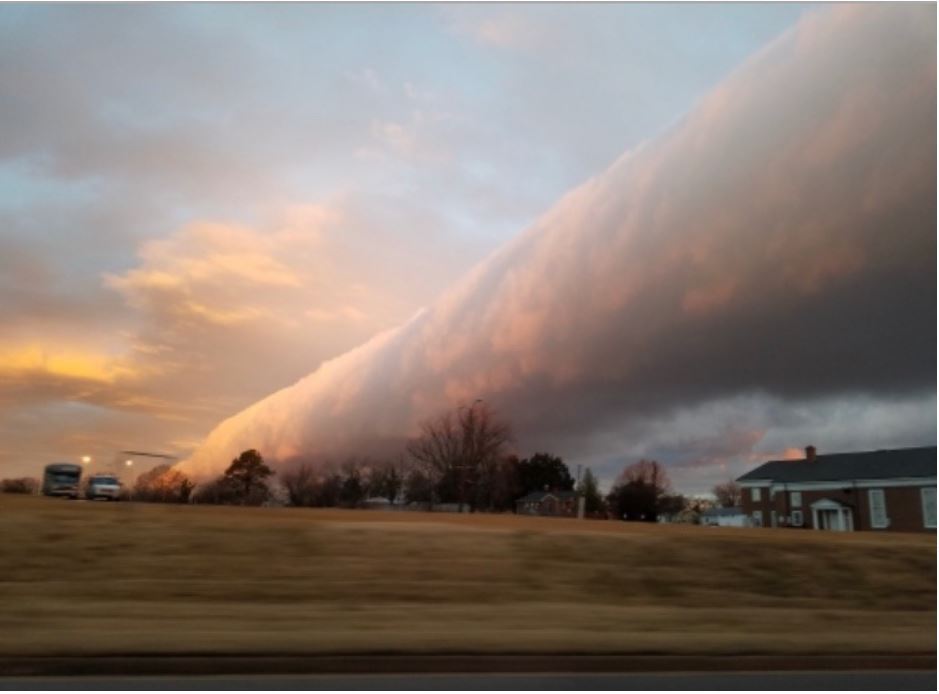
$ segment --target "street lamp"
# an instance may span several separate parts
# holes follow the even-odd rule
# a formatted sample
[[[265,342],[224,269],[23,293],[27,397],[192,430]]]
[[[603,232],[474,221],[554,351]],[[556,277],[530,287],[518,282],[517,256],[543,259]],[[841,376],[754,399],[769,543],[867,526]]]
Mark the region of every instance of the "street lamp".
[[[462,514],[465,502],[465,494],[466,470],[472,467],[466,458],[466,450],[470,442],[467,440],[472,433],[461,419],[461,424],[463,427],[463,450],[461,451],[460,464],[453,467],[459,471],[458,486],[459,498],[458,513]],[[482,398],[477,398],[470,406],[462,405],[458,408],[458,412],[462,414],[463,410],[469,410],[469,425],[475,427],[474,412],[477,404],[483,403]]]
[[[129,459],[125,460],[125,466],[127,467],[131,467],[133,464],[133,460]]]
[[[91,456],[85,455],[81,457],[81,461],[83,464],[87,464],[91,462],[92,459]]]

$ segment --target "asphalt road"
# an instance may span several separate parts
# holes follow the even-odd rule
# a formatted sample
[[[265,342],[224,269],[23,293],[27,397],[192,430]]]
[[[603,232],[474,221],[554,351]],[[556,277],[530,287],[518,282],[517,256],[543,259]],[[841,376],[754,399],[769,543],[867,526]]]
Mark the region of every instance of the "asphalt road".
[[[180,676],[154,676],[8,677],[0,678],[0,690],[340,690],[712,690],[742,691],[747,690],[916,690],[935,691],[937,687],[936,671],[893,670],[889,671],[820,671],[637,673],[616,673],[464,674],[312,675]]]

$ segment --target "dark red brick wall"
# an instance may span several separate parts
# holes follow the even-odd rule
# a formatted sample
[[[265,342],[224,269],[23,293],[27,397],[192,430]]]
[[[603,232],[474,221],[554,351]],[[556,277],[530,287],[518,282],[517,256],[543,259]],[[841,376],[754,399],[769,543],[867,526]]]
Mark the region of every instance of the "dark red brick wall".
[[[936,532],[935,528],[924,528],[920,486],[900,487],[883,487],[889,526],[884,529],[871,527],[868,489],[847,484],[823,490],[802,491],[801,509],[803,514],[803,527],[812,528],[811,504],[822,499],[829,499],[851,508],[853,512],[854,530],[907,532]],[[778,523],[784,517],[789,518],[794,507],[790,505],[790,491],[777,491],[773,498],[769,499],[769,488],[762,488],[760,502],[752,502],[749,488],[743,490],[742,506],[745,514],[751,517],[754,511],[761,511],[764,527],[771,527],[771,511],[775,510]]]
[[[936,533],[935,529],[924,528],[924,522],[920,487],[895,487],[893,488],[885,488],[885,493],[887,513],[890,523],[888,530],[893,531],[915,531]]]
[[[744,514],[752,519],[755,511],[761,511],[763,527],[770,527],[770,509],[772,508],[769,499],[769,487],[763,487],[761,490],[761,499],[757,502],[752,501],[752,494],[750,489],[746,488],[742,489],[742,500],[741,504]]]

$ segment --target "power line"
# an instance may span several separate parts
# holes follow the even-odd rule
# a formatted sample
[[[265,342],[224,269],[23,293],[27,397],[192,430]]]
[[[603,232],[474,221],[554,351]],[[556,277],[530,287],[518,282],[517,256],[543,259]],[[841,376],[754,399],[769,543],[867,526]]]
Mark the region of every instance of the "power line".
[[[122,454],[127,455],[132,455],[137,456],[157,458],[173,460],[173,459],[177,459],[177,456],[168,455],[168,454],[153,453],[138,451],[132,451],[126,450],[121,452]]]

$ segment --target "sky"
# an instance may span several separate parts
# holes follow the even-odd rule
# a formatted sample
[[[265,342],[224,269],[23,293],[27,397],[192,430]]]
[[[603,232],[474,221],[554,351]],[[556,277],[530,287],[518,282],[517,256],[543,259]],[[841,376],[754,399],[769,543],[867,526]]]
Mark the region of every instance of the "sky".
[[[34,475],[47,462],[91,456],[106,467],[128,449],[172,453],[196,478],[216,474],[243,448],[257,447],[276,465],[355,454],[384,455],[437,410],[483,398],[511,421],[520,454],[549,449],[609,480],[640,456],[660,459],[679,490],[698,493],[771,457],[788,456],[811,442],[821,452],[935,443],[935,8],[931,6],[496,4],[216,5],[0,5],[0,476]]]

